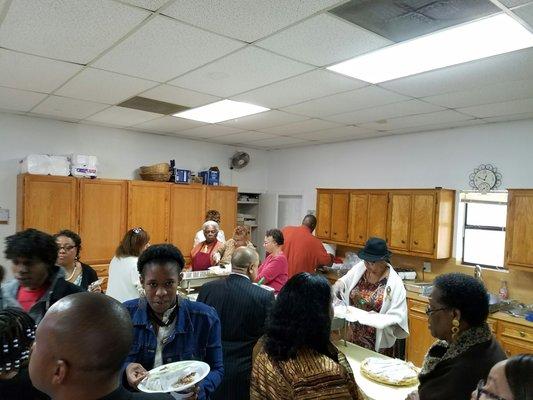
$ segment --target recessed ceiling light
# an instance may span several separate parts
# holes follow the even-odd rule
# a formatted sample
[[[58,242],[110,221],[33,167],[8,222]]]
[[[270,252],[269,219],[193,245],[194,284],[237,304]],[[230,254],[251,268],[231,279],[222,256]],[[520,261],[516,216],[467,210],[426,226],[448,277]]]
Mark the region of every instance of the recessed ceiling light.
[[[230,100],[222,100],[217,102],[204,106],[173,114],[173,116],[209,123],[215,123],[250,115],[270,110],[271,109],[243,102],[238,102]]]
[[[533,46],[533,34],[512,18],[505,14],[497,15],[447,29],[371,52],[329,67],[330,70],[371,83],[378,83],[427,71],[509,52]]]

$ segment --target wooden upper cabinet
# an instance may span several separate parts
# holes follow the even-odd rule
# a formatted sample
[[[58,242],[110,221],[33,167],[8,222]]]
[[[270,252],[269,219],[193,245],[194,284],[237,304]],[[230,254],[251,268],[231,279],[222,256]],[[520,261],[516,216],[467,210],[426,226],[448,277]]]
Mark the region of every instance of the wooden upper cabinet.
[[[372,237],[378,237],[384,239],[387,237],[388,203],[389,201],[387,192],[383,193],[370,193],[368,197],[369,201],[368,207],[367,238]]]
[[[364,193],[351,193],[349,203],[349,219],[348,223],[349,229],[349,234],[348,241],[356,245],[364,246],[367,236],[368,205],[369,195]]]
[[[220,212],[221,218],[221,222],[220,227],[224,232],[226,239],[232,238],[237,222],[237,202],[238,188],[231,186],[206,186],[206,206],[205,210],[216,210]],[[198,228],[199,230],[201,227],[201,223]]]
[[[100,264],[109,263],[112,258],[126,231],[127,201],[128,188],[127,181],[122,180],[86,179],[79,179],[79,233],[82,239],[82,249],[81,257],[83,261],[89,264]]]
[[[391,192],[390,196],[389,213],[389,225],[388,244],[391,249],[407,251],[409,250],[409,241],[411,209],[411,194],[407,192]]]
[[[411,225],[410,240],[410,251],[418,253],[432,254],[434,249],[435,241],[435,218],[436,196],[436,192],[430,192],[428,193],[416,193],[412,195]]]
[[[508,204],[506,234],[506,264],[509,268],[533,270],[533,190],[516,190],[510,189],[508,192]]]
[[[34,228],[46,232],[50,234],[54,234],[63,229],[78,230],[77,211],[77,179],[70,177],[65,177],[23,174],[18,176],[17,223],[17,230],[21,230],[29,228]]]
[[[346,242],[348,237],[348,221],[349,199],[349,193],[336,193],[332,195],[331,228],[331,239],[337,241],[342,242]]]
[[[205,186],[201,185],[182,185],[174,185],[171,187],[170,208],[170,242],[180,249],[184,256],[188,257],[193,246],[194,238],[197,231],[201,229],[205,216],[206,194]]]
[[[140,181],[128,181],[128,216],[127,229],[141,227],[149,233],[150,237],[150,242],[153,244],[168,242],[169,234],[169,220],[170,214],[169,205],[171,184],[167,183]]]
[[[332,209],[332,193],[318,191],[317,198],[317,219],[316,236],[320,238],[329,239],[331,236],[331,231],[332,217],[331,213]]]

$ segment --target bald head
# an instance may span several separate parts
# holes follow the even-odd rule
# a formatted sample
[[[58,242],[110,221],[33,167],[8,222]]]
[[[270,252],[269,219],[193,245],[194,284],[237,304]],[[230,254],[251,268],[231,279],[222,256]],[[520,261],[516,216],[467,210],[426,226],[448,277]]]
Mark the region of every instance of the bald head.
[[[132,345],[133,337],[133,327],[128,311],[117,301],[103,294],[83,292],[71,295],[59,300],[50,308],[37,328],[35,349],[30,361],[30,375],[36,387],[50,395],[59,387],[75,387],[79,389],[92,386],[97,382],[101,385],[116,379]],[[59,384],[50,373],[59,365],[66,366],[64,376]]]
[[[231,263],[233,271],[248,274],[248,270],[253,266],[257,266],[259,262],[259,257],[256,251],[248,247],[238,247],[234,252],[232,256]]]
[[[303,225],[309,228],[312,233],[315,229],[317,224],[317,220],[315,216],[311,214],[307,214],[302,221],[302,225]]]

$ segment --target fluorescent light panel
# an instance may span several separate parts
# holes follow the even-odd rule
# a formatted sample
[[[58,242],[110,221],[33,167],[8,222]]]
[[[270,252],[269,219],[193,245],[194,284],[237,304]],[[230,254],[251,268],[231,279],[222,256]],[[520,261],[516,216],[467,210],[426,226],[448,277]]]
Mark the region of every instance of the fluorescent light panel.
[[[427,71],[509,52],[533,46],[533,34],[512,18],[505,14],[497,15],[451,28],[384,48],[329,67],[330,70],[371,83],[378,83]]]
[[[259,113],[270,110],[271,109],[243,102],[238,102],[230,100],[223,100],[204,106],[173,114],[173,116],[209,123],[216,123],[232,119]]]

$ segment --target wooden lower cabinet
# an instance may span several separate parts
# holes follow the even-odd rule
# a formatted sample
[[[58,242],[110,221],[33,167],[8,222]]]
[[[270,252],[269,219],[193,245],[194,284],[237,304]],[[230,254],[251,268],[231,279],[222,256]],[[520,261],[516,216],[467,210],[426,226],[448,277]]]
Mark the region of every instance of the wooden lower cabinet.
[[[421,368],[425,356],[429,348],[434,342],[436,339],[432,337],[428,327],[428,317],[425,313],[427,305],[426,303],[414,300],[408,299],[408,320],[410,333],[406,342],[406,359]]]
[[[98,278],[105,278],[105,280],[101,286],[101,287],[104,293],[105,292],[107,288],[109,276],[109,263],[104,263],[106,264],[94,264],[90,266],[97,272]]]
[[[533,327],[516,324],[504,321],[500,321],[498,324],[498,338],[508,357],[519,354],[528,353],[533,353]]]

